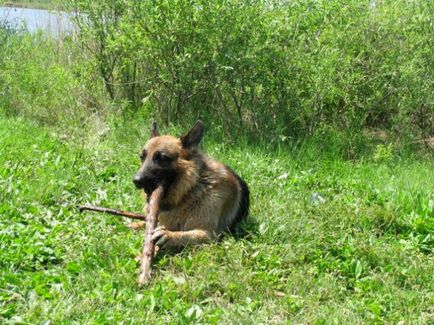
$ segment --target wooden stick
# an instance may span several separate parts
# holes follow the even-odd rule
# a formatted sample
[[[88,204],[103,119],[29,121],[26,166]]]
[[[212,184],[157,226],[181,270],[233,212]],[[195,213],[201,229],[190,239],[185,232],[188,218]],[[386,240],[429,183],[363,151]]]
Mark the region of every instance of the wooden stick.
[[[159,203],[162,197],[163,191],[162,184],[155,189],[151,195],[147,206],[146,229],[142,255],[140,260],[141,264],[140,273],[138,280],[139,285],[142,286],[148,283],[151,277],[151,271],[152,263],[154,258],[154,254],[155,246],[152,240],[152,235],[154,231],[157,226],[158,220],[158,215]]]
[[[79,211],[81,212],[85,210],[91,211],[102,212],[111,214],[119,216],[127,217],[133,219],[142,220],[146,221],[146,217],[145,215],[131,212],[119,210],[109,208],[99,207],[86,205],[84,206],[78,206]]]

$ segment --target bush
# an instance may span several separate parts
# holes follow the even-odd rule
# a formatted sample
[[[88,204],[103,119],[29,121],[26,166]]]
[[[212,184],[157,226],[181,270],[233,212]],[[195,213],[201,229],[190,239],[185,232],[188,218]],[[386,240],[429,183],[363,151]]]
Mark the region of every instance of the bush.
[[[146,103],[165,124],[200,117],[223,127],[230,133],[235,129],[241,129],[252,135],[268,138],[273,134],[299,138],[311,135],[324,123],[333,125],[340,130],[372,127],[392,129],[403,135],[426,136],[434,132],[433,101],[434,50],[431,44],[433,3],[425,1],[293,1],[289,2],[273,1],[142,1],[126,0],[93,2],[72,0],[71,5],[79,14],[76,19],[82,31],[81,39],[92,51],[111,98],[126,98],[134,110]]]
[[[28,114],[44,122],[57,123],[72,117],[82,125],[90,114],[101,116],[120,112],[127,118],[139,111],[140,115],[184,128],[198,118],[203,119],[210,128],[226,135],[251,137],[254,141],[299,143],[308,138],[323,140],[321,135],[325,132],[342,143],[344,155],[351,157],[356,144],[363,142],[364,129],[377,129],[407,143],[418,143],[434,134],[434,52],[432,44],[432,16],[434,5],[428,1],[317,1],[252,1],[240,0],[222,1],[185,0],[165,1],[109,0],[97,1],[69,0],[68,7],[79,27],[78,42],[72,36],[59,40],[48,39],[42,35],[28,35],[22,32],[12,33],[6,28],[0,28],[0,36],[8,39],[0,45],[0,104],[12,113]]]

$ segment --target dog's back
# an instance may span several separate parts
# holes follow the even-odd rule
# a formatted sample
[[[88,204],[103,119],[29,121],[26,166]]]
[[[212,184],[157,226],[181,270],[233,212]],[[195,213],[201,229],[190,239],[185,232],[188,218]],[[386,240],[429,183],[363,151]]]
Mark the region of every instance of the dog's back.
[[[173,184],[169,195],[162,202],[163,209],[160,212],[160,225],[171,231],[180,231],[189,232],[198,229],[207,231],[210,235],[210,239],[223,232],[233,231],[236,225],[242,221],[247,217],[249,206],[249,191],[245,182],[234,172],[226,166],[210,158],[202,156],[196,157],[196,161],[197,170],[189,175],[197,175],[194,180],[194,185],[187,191],[181,189],[186,183]],[[184,196],[177,196],[181,192],[185,192]]]
[[[237,205],[238,207],[237,212],[234,219],[229,226],[229,229],[232,233],[235,229],[236,225],[245,220],[247,217],[249,210],[250,198],[249,200],[250,194],[248,186],[244,180],[239,176],[230,168],[226,166],[227,170],[235,176],[237,180],[238,186],[239,184],[240,197],[239,201]]]

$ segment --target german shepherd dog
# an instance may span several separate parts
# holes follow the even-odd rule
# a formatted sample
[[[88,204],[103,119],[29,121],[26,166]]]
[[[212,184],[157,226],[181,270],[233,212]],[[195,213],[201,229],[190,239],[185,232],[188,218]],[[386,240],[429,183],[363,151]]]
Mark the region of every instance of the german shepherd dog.
[[[195,245],[207,242],[217,238],[222,232],[232,232],[237,224],[246,218],[249,210],[249,190],[247,184],[233,171],[228,167],[202,153],[198,147],[204,133],[204,126],[199,120],[188,133],[178,138],[167,135],[159,136],[156,123],[152,125],[151,137],[144,147],[140,155],[141,167],[132,180],[138,189],[143,189],[148,197],[159,184],[163,185],[164,193],[159,206],[159,224],[153,234],[153,239],[158,249],[165,247],[179,248],[188,245]],[[145,226],[141,223],[133,223],[130,227],[134,229]]]

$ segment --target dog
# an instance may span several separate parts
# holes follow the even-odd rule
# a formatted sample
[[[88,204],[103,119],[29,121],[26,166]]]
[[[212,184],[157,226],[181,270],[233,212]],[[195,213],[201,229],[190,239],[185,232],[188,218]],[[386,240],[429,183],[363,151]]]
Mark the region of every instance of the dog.
[[[197,121],[190,131],[179,138],[168,135],[159,135],[156,122],[152,124],[151,136],[140,154],[141,166],[133,179],[135,186],[144,191],[148,198],[158,185],[163,185],[164,193],[159,205],[159,219],[158,226],[153,233],[152,238],[158,250],[162,248],[181,248],[188,245],[196,245],[215,240],[222,233],[234,231],[235,226],[246,219],[249,211],[249,190],[246,182],[228,167],[202,153],[199,146],[204,134],[204,126],[201,121]],[[132,224],[131,228],[136,229],[144,226],[144,222]]]

